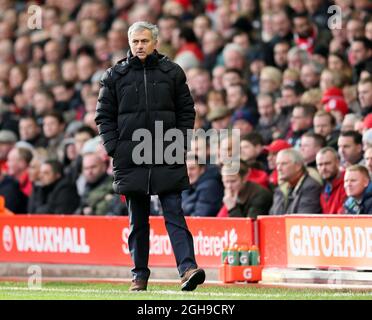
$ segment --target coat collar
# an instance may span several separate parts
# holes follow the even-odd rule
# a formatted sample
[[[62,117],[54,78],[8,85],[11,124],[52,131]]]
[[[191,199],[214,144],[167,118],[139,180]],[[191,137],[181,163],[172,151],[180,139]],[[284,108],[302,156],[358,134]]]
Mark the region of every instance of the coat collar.
[[[146,58],[144,65],[138,57],[134,57],[131,51],[129,49],[125,58],[118,61],[114,68],[115,71],[121,74],[126,74],[129,70],[129,68],[142,69],[145,65],[145,68],[150,69],[154,68],[159,67],[162,71],[167,72],[175,66],[171,62],[169,58],[161,54],[156,50]]]

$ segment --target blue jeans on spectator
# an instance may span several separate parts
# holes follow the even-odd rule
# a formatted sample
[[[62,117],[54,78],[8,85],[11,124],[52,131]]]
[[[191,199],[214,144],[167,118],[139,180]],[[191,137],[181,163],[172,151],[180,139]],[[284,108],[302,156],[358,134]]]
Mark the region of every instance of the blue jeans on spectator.
[[[148,268],[149,252],[149,245],[150,227],[149,223],[150,205],[150,196],[141,194],[131,194],[126,196],[128,207],[130,226],[130,234],[128,239],[128,243],[132,259],[134,263],[134,267],[131,271],[134,279],[148,279],[150,275],[150,269]],[[168,193],[166,194],[160,194],[159,197],[163,210],[165,224],[175,256],[179,275],[182,276],[188,269],[197,267],[194,252],[193,238],[187,226],[181,205],[181,193]]]

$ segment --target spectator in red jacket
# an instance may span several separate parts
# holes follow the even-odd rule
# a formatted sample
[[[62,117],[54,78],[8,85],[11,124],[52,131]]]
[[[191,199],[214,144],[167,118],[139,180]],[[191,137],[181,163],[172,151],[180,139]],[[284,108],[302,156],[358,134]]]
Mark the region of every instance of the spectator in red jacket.
[[[320,175],[324,182],[324,186],[322,192],[320,196],[320,201],[323,213],[328,214],[338,214],[343,213],[343,205],[346,198],[346,194],[344,188],[344,172],[339,171],[340,163],[339,156],[336,150],[330,147],[325,147],[318,151],[316,158],[317,168]]]
[[[28,197],[32,194],[32,182],[29,178],[28,169],[30,164],[33,157],[32,153],[29,149],[20,147],[14,147],[9,153],[7,159],[8,171],[8,175],[16,179],[19,183],[22,192]]]

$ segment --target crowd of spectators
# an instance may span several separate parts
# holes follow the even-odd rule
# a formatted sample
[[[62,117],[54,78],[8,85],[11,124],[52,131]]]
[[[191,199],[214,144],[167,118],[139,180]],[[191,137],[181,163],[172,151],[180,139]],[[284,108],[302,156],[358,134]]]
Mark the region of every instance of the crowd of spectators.
[[[125,197],[113,193],[112,185],[112,161],[103,148],[95,121],[95,112],[101,77],[105,70],[125,57],[129,48],[127,32],[130,25],[137,21],[148,21],[159,26],[158,50],[183,67],[195,104],[195,129],[228,129],[231,133],[227,139],[220,141],[220,154],[215,154],[209,139],[193,140],[187,162],[191,188],[183,192],[183,208],[186,216],[254,217],[265,214],[305,213],[350,214],[372,214],[372,3],[368,0],[206,0],[202,1],[184,0],[70,0],[22,1],[0,0],[0,195],[4,196],[7,208],[16,213],[103,215],[127,215]],[[236,142],[240,153],[239,170],[233,170],[237,164],[224,161],[222,154],[233,155]],[[151,214],[163,214],[157,196],[152,196]],[[331,5],[337,5],[338,10],[327,12]],[[39,10],[28,10],[32,4]],[[41,18],[41,29],[35,19]]]

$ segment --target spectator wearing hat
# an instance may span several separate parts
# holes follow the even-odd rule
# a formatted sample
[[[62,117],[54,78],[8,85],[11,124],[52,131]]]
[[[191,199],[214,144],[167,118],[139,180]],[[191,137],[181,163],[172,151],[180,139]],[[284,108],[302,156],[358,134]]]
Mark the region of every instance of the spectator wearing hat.
[[[346,199],[346,194],[344,188],[344,172],[341,172],[339,168],[340,166],[339,156],[336,150],[330,147],[327,147],[320,149],[316,156],[316,162],[318,171],[324,183],[324,187],[320,196],[320,201],[323,214],[338,214],[343,213],[343,205]]]
[[[267,153],[268,167],[271,172],[269,178],[269,184],[271,189],[275,189],[278,184],[278,173],[276,167],[276,158],[279,151],[291,148],[292,147],[286,140],[280,139],[278,139],[273,141],[270,145],[264,146],[263,151]]]
[[[314,133],[318,134],[322,136],[326,139],[326,142],[327,146],[331,147],[337,150],[337,142],[339,134],[339,130],[336,129],[336,121],[332,114],[327,112],[324,110],[320,110],[315,113],[313,120],[313,123]]]
[[[188,189],[183,191],[182,196],[182,205],[185,216],[216,216],[222,205],[223,193],[223,186],[220,173],[219,168],[213,165],[204,165],[199,157],[194,154],[188,154],[186,163],[191,187]]]
[[[238,129],[240,134],[240,136],[246,135],[252,132],[254,129],[256,125],[258,120],[257,117],[252,111],[248,110],[239,110],[235,111],[232,117],[232,121],[233,129]]]
[[[224,106],[218,106],[210,110],[210,111],[207,115],[207,120],[212,123],[211,124],[212,128],[218,130],[231,128],[231,117],[232,115],[231,110]]]
[[[280,183],[275,190],[273,204],[270,210],[271,215],[302,213],[312,214],[321,213],[320,197],[322,186],[308,174],[302,155],[296,150],[292,148],[278,152],[276,163]]]
[[[278,117],[275,111],[274,100],[272,96],[268,94],[259,94],[257,98],[258,111],[259,115],[259,119],[255,129],[263,138],[264,144],[268,144],[272,142],[274,133],[280,132],[277,124],[278,120]]]
[[[221,171],[223,184],[224,184],[224,191],[223,206],[217,216],[220,217],[243,217],[256,218],[260,215],[267,215],[272,203],[272,192],[255,183],[250,181],[246,181],[245,178],[249,170],[249,166],[243,162],[237,163],[232,162],[223,166]]]
[[[341,133],[338,140],[338,152],[340,156],[341,162],[341,166],[345,169],[350,166],[356,164],[363,164],[363,154],[362,135],[355,131],[346,131]]]
[[[344,185],[347,198],[344,204],[345,214],[372,214],[372,185],[370,177],[367,168],[361,165],[352,165],[346,169],[344,181]]]
[[[340,126],[345,116],[349,111],[348,106],[346,102],[343,98],[333,98],[329,100],[327,100],[329,101],[323,105],[324,109],[326,112],[330,112],[334,117],[336,120],[337,125]]]
[[[7,158],[10,151],[14,146],[17,141],[17,137],[15,133],[9,130],[0,130],[0,168],[2,172],[7,172]]]
[[[364,153],[364,157],[365,165],[369,172],[371,178],[372,180],[372,146],[371,146],[367,148]]]
[[[359,103],[360,101],[361,112],[363,116],[367,116],[372,113],[372,78],[368,78],[364,80],[359,81],[357,88],[358,92]]]

